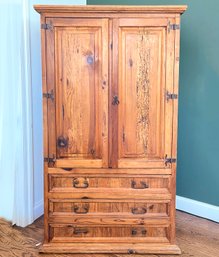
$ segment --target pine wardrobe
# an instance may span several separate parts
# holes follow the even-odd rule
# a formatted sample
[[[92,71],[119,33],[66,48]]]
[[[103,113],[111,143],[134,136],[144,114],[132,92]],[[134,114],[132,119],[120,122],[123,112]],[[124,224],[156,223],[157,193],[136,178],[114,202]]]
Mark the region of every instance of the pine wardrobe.
[[[45,230],[42,252],[77,253],[121,253],[132,254],[137,253],[180,254],[180,250],[175,241],[175,210],[178,90],[180,22],[180,15],[186,10],[186,6],[73,6],[35,5],[35,10],[41,14],[42,69],[43,91],[44,153],[44,200],[45,210],[44,214]]]

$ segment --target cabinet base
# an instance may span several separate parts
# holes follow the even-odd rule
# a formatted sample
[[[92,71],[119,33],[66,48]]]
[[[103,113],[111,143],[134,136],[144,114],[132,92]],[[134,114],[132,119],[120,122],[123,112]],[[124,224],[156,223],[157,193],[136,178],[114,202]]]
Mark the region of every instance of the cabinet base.
[[[121,243],[119,244],[111,243],[59,243],[47,243],[49,244],[44,244],[40,250],[41,253],[97,253],[111,253],[146,254],[181,254],[181,250],[180,249],[177,245],[165,244],[144,244],[140,243],[132,244],[127,244]]]

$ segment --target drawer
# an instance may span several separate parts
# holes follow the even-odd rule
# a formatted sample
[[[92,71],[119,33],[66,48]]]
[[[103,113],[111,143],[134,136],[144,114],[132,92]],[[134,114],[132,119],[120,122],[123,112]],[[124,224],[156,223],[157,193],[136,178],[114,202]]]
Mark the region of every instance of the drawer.
[[[105,242],[123,242],[127,243],[127,240],[131,240],[131,242],[161,242],[159,243],[169,242],[168,237],[169,227],[165,226],[158,226],[154,225],[150,226],[126,226],[122,225],[112,226],[101,226],[95,225],[95,226],[64,224],[50,224],[49,228],[50,234],[50,241],[53,242],[100,242],[98,243]]]
[[[79,174],[75,175],[71,173],[61,174],[56,174],[52,173],[54,174],[49,174],[49,190],[48,197],[55,199],[63,199],[65,198],[72,199],[126,199],[165,200],[171,200],[171,195],[170,190],[171,176],[167,175],[149,175],[145,176],[131,175],[120,175],[86,174]]]
[[[79,174],[75,175],[71,173],[70,174],[49,174],[49,191],[53,191],[62,190],[69,191],[77,189],[105,189],[103,188],[112,189],[116,189],[116,188],[120,189],[125,188],[123,189],[142,190],[146,191],[153,189],[170,189],[170,176],[166,175],[150,175],[144,176],[130,175],[126,175],[122,176],[97,174],[98,175],[84,174]]]
[[[129,215],[132,217],[136,217],[138,216],[146,218],[159,217],[169,217],[169,209],[170,201],[144,201],[135,199],[135,201],[123,201],[119,200],[109,201],[105,200],[99,201],[101,200],[95,201],[83,200],[59,199],[49,199],[49,213],[54,216],[59,215],[70,216],[74,215],[75,216],[85,216],[102,215],[106,216],[107,215],[112,215],[121,217],[121,215]]]

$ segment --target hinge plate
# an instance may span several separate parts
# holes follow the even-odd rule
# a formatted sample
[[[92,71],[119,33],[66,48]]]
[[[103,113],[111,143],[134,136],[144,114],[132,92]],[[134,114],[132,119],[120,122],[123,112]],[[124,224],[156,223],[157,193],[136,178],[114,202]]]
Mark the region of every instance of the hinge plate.
[[[43,93],[43,97],[47,98],[48,99],[52,99],[50,100],[54,101],[54,93],[52,89],[49,94],[47,91],[47,93]]]
[[[166,154],[165,159],[165,165],[167,166],[168,163],[173,164],[171,163],[176,163],[176,158],[168,157]]]
[[[56,161],[55,155],[53,153],[53,157],[44,157],[44,162],[47,162],[49,164],[54,164]]]
[[[169,93],[167,90],[166,95],[167,102],[169,100],[173,100],[178,98],[178,95],[173,93]]]
[[[180,25],[178,24],[171,24],[169,21],[168,26],[168,32],[170,32],[170,30],[179,30],[180,29]]]
[[[46,24],[41,24],[41,29],[50,30],[54,29],[53,28],[53,25],[52,24],[44,23]]]
[[[171,24],[169,25],[171,30],[179,30],[180,29],[180,25],[178,24]]]

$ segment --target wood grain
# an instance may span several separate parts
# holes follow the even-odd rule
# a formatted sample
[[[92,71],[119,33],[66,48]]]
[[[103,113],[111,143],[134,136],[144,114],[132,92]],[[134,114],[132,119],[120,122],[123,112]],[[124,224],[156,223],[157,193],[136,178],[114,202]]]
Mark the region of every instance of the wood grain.
[[[160,226],[169,225],[170,223],[168,218],[167,217],[163,217],[160,215],[157,217],[144,218],[143,216],[139,215],[138,216],[140,217],[135,217],[131,214],[125,215],[120,216],[112,214],[110,215],[91,215],[93,216],[85,215],[61,215],[51,214],[48,220],[50,224],[68,224],[72,226],[78,226],[82,225],[90,227],[91,226],[99,227],[104,226],[109,228],[113,226],[117,227],[119,231],[120,229],[119,225],[137,225],[142,225],[158,227]]]
[[[177,100],[167,99],[167,93],[178,93],[178,64],[175,59],[179,57],[179,30],[172,25],[180,23],[179,16],[185,11],[186,6],[74,6],[43,6],[39,5],[34,8],[41,13],[43,78],[44,104],[44,145],[45,165],[44,169],[45,179],[45,238],[43,252],[80,252],[161,253],[181,253],[175,242],[175,221],[176,165],[166,161],[168,157],[176,158],[177,124]],[[122,245],[112,245],[119,241]],[[53,98],[47,96],[52,93]],[[46,161],[50,157],[53,161]]]
[[[44,230],[43,217],[37,220],[31,225],[25,228],[21,228],[16,226],[12,227],[10,223],[0,218],[0,257],[13,257],[15,256],[20,257],[22,256],[35,257],[41,256],[46,257],[54,256],[52,257],[126,257],[131,256],[127,254],[94,254],[96,253],[88,254],[68,254],[64,253],[64,248],[62,254],[38,254],[40,246],[35,246],[38,244],[43,242],[43,232]],[[176,233],[177,243],[180,247],[182,251],[182,257],[187,257],[191,256],[198,257],[214,257],[218,256],[219,248],[219,224],[178,211],[176,217]],[[159,257],[161,253],[159,254],[145,254],[140,256],[149,257]],[[110,245],[115,249],[122,244]],[[87,249],[92,249],[93,245],[87,245]],[[51,248],[53,247],[52,251],[54,251],[55,246],[52,244]],[[173,257],[169,253],[166,257]],[[77,247],[82,247],[77,242]],[[103,245],[101,249],[105,249]],[[47,249],[49,252],[49,245]],[[131,255],[137,257],[138,255]],[[169,246],[169,252],[171,249]]]
[[[108,30],[108,23],[106,19],[88,20],[51,19],[51,23],[56,27],[54,34],[55,42],[55,55],[56,97],[56,134],[57,158],[64,162],[64,158],[71,158],[71,166],[88,167],[105,167],[108,163],[108,135],[107,131],[108,111],[108,95],[107,91],[108,85]],[[64,166],[57,161],[56,165]]]
[[[94,178],[92,175],[75,176],[75,174],[69,173],[65,175],[61,174],[54,175],[56,174],[50,176],[50,192],[54,189],[58,190],[60,188],[66,188],[70,189],[87,187],[87,189],[92,188],[121,188],[134,189],[132,190],[138,189],[142,189],[143,193],[150,189],[157,188],[169,188],[170,182],[170,176],[160,175],[136,177],[130,175],[126,177],[110,176],[106,177],[103,175],[98,177],[98,173]]]
[[[134,218],[136,217],[145,218],[168,217],[169,207],[169,201],[155,201],[133,202],[135,201],[129,202],[122,202],[106,201],[95,201],[89,202],[85,200],[77,200],[65,199],[61,201],[51,199],[49,202],[49,207],[50,215],[55,216],[61,215],[64,216],[79,216],[81,215],[86,217],[89,216],[92,218],[92,215],[107,216],[113,215],[114,216],[120,217],[120,215],[130,215],[130,217]]]
[[[119,93],[120,103],[118,107],[119,111],[118,118],[118,142],[119,146],[118,159],[118,167],[138,168],[161,167],[165,166],[163,159],[165,155],[165,145],[169,143],[164,136],[165,135],[164,116],[165,103],[163,99],[165,71],[164,65],[165,59],[165,29],[162,27],[168,25],[166,19],[141,19],[119,19],[119,29]]]
[[[68,12],[72,13],[77,12],[82,13],[80,12],[97,13],[99,12],[104,13],[117,13],[115,12],[124,13],[122,12],[126,13],[128,12],[136,14],[137,13],[144,13],[144,12],[152,14],[153,13],[175,13],[173,14],[178,13],[182,14],[187,8],[187,6],[185,5],[168,5],[170,6],[162,5],[151,5],[144,6],[146,5],[140,6],[118,6],[107,5],[103,6],[104,5],[98,6],[84,6],[64,5],[34,5],[34,9],[40,13],[44,12],[47,13],[53,12],[56,13],[68,13]]]
[[[166,74],[165,93],[168,92],[173,92],[174,82],[174,69],[175,47],[175,34],[176,30],[168,30],[167,28],[167,40],[166,67]],[[165,126],[166,130],[165,137],[168,143],[165,150],[167,156],[171,156],[172,158],[176,158],[176,156],[172,154],[172,150],[173,144],[172,140],[173,128],[173,106],[176,101],[177,103],[177,99],[171,101],[166,99],[165,118]],[[175,217],[175,196],[176,192],[175,190],[176,186],[175,182],[176,180],[176,176],[174,173],[171,178],[171,190],[172,198],[170,212],[171,223],[170,238],[171,243],[175,244],[175,221],[174,223]],[[175,23],[175,19],[170,18],[168,21],[169,25]],[[172,165],[172,170],[173,168],[174,162]]]
[[[175,40],[174,69],[174,76],[173,81],[174,79],[173,90],[174,94],[178,95],[179,89],[179,64],[180,44],[180,33],[179,31],[175,31]],[[174,101],[173,106],[173,124],[172,145],[172,156],[177,156],[177,145],[178,125],[178,101]],[[175,210],[174,212],[175,206],[175,197],[174,197],[176,193],[176,173],[177,163],[173,163],[172,169],[173,173],[172,182],[172,190],[171,188],[172,196],[172,200],[171,219],[175,221]],[[172,222],[171,227],[172,227],[171,232],[172,233],[170,236],[172,242],[176,241],[175,240],[175,222]],[[175,24],[180,24],[180,15],[177,15],[175,19]]]
[[[62,174],[64,175],[69,173],[80,174],[92,174],[93,176],[99,174],[103,175],[106,177],[113,175],[119,175],[119,177],[124,176],[134,175],[136,178],[136,176],[147,175],[171,175],[171,169],[168,167],[164,169],[137,169],[139,168],[131,169],[126,169],[128,168],[121,169],[123,168],[117,169],[108,169],[82,168],[84,169],[78,168],[68,168],[61,167],[63,168],[48,168],[48,173],[51,174]]]
[[[150,199],[157,200],[169,200],[171,199],[171,195],[168,189],[166,188],[151,188],[144,192],[142,189],[134,189],[136,190],[131,189],[111,188],[113,189],[99,188],[98,189],[94,188],[80,189],[81,188],[76,189],[60,188],[58,189],[54,189],[48,193],[48,197],[51,198],[61,199],[65,198],[76,199],[86,198],[91,199],[106,199],[106,196],[108,196],[108,199],[139,199],[152,200]]]

